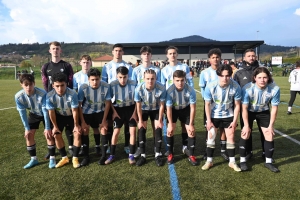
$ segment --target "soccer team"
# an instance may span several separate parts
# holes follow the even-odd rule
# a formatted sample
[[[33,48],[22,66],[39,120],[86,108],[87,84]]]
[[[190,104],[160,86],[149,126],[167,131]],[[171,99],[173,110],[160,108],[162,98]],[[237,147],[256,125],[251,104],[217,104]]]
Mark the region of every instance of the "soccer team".
[[[144,46],[140,49],[142,64],[133,69],[130,65],[122,60],[123,48],[122,44],[115,44],[112,51],[113,60],[104,66],[101,73],[97,68],[91,68],[91,58],[87,55],[83,55],[80,62],[82,70],[74,74],[71,65],[60,58],[62,51],[60,42],[51,42],[49,51],[52,57],[52,61],[42,66],[42,79],[45,90],[35,87],[35,81],[33,76],[29,74],[23,74],[20,78],[21,90],[15,96],[16,105],[25,129],[25,135],[27,149],[31,157],[29,163],[24,166],[25,170],[38,164],[34,135],[39,126],[40,122],[44,122],[44,133],[48,147],[49,168],[60,168],[69,162],[62,134],[64,129],[68,142],[68,147],[74,169],[90,164],[89,151],[89,128],[93,129],[96,154],[101,155],[98,165],[107,165],[115,161],[116,147],[121,128],[124,124],[125,144],[124,150],[128,155],[129,164],[140,166],[146,164],[146,135],[148,118],[150,117],[153,134],[153,143],[156,166],[163,166],[162,141],[163,119],[166,118],[167,128],[167,144],[168,150],[165,154],[168,164],[174,164],[174,135],[177,119],[181,122],[182,134],[182,152],[188,156],[188,161],[194,166],[200,164],[194,155],[196,143],[196,131],[194,126],[196,113],[196,93],[191,75],[188,66],[177,61],[178,51],[177,47],[171,46],[166,49],[166,54],[169,64],[161,70],[151,64],[152,49],[148,46]],[[256,120],[261,134],[263,150],[265,158],[265,167],[274,172],[280,172],[273,164],[274,140],[274,124],[280,99],[280,89],[273,81],[270,72],[265,68],[257,65],[255,52],[251,49],[245,51],[244,66],[231,78],[233,72],[230,65],[221,65],[221,49],[210,49],[208,56],[211,66],[201,73],[199,84],[205,105],[204,112],[204,121],[207,131],[206,141],[207,147],[204,157],[206,161],[201,170],[209,170],[213,165],[213,156],[217,131],[220,130],[221,156],[229,162],[229,167],[238,172],[249,170],[246,161],[252,157],[252,142],[251,137],[253,121]],[[236,165],[234,137],[239,115],[241,123],[241,136],[239,144],[240,166]],[[62,159],[56,164],[55,153],[57,147]],[[83,160],[79,162],[78,156],[83,154]],[[26,109],[30,110],[27,117]]]

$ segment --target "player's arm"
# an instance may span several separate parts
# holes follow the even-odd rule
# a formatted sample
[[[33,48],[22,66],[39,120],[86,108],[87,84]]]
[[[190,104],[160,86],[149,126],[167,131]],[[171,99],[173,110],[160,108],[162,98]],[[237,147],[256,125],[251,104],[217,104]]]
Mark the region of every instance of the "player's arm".
[[[56,114],[54,109],[50,109],[48,110],[49,114],[49,117],[53,125],[52,134],[52,136],[55,136],[53,135],[57,133],[61,133],[61,132],[58,127],[56,119]]]
[[[137,122],[138,122],[137,113],[137,107],[135,103],[134,113],[133,111],[133,113],[130,119],[130,120],[133,119]]]
[[[108,82],[108,76],[107,72],[106,65],[105,65],[102,70],[101,77],[102,81],[106,82],[107,84]]]
[[[244,104],[243,102],[242,107],[242,115],[244,126],[242,129],[242,136],[245,136],[246,139],[248,139],[250,135],[251,131],[249,124],[248,115],[248,104]]]
[[[190,104],[190,120],[189,124],[188,128],[189,126],[189,131],[191,135],[194,135],[195,134],[195,130],[194,123],[196,111],[196,104]]]
[[[234,103],[234,113],[233,120],[229,127],[227,128],[232,128],[236,129],[237,125],[238,118],[240,111],[240,109],[241,105],[240,100],[235,100]]]
[[[275,93],[271,101],[272,107],[270,115],[270,123],[268,128],[274,136],[275,133],[274,132],[274,123],[276,119],[278,110],[278,106],[280,102],[280,90],[278,87],[278,89]]]
[[[81,132],[81,127],[79,123],[79,109],[78,107],[76,108],[72,108],[72,112],[74,123],[74,127],[73,131],[77,132]]]
[[[47,139],[51,139],[52,138],[52,134],[49,115],[47,108],[46,110],[46,95],[44,95],[42,99],[42,111],[45,123],[44,135],[45,135]]]
[[[137,101],[139,102],[136,102],[136,109],[138,117],[138,127],[139,129],[143,127],[145,128],[143,123],[142,114],[142,108],[141,101]]]
[[[70,63],[68,63],[68,72],[69,70],[68,75],[68,87],[72,89],[73,89],[73,76],[74,74],[73,69]]]
[[[47,90],[48,92],[48,76],[46,70],[46,66],[48,66],[48,63],[47,63],[43,65],[41,70],[42,80],[43,86],[46,92]]]
[[[204,73],[203,71],[200,75],[199,82],[199,86],[201,91],[201,95],[203,99],[204,98],[204,94],[206,83]]]
[[[206,127],[208,131],[213,127],[214,127],[214,126],[211,120],[211,102],[206,100],[205,101],[205,111],[207,120],[206,125]]]
[[[173,100],[173,99],[170,93],[167,92],[166,97],[166,104],[167,116],[168,122],[167,133],[168,135],[172,135],[174,131],[172,116]]]

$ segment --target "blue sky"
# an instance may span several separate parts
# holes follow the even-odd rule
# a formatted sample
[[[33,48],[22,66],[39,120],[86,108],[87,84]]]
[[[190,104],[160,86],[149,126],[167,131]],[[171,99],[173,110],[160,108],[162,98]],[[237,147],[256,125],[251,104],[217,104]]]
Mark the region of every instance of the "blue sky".
[[[0,44],[17,43],[49,42],[54,40],[68,42],[106,42],[113,43],[156,42],[194,35],[198,35],[208,38],[221,41],[260,40],[264,40],[266,44],[288,46],[300,46],[300,0],[225,0],[221,1],[199,0],[190,0],[186,1],[180,0],[112,0],[108,1],[100,0],[31,0],[27,1],[17,0],[0,0]]]

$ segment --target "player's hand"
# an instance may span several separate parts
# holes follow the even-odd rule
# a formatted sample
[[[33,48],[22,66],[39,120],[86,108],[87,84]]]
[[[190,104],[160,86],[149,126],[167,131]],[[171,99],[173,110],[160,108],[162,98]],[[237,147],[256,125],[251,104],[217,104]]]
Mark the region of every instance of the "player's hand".
[[[53,127],[52,131],[52,135],[54,138],[56,134],[61,134],[61,131],[57,128],[59,127]]]
[[[208,132],[212,127],[215,128],[212,122],[211,121],[207,121],[206,124],[206,128]]]
[[[139,121],[138,124],[138,129],[144,128],[145,129],[146,129],[144,125],[143,121]]]
[[[84,122],[86,121],[82,121],[81,124],[81,130],[85,133],[89,130],[89,126]]]
[[[50,130],[46,130],[45,128],[44,133],[44,134],[47,140],[48,139],[49,140],[53,138],[52,133],[52,131]]]
[[[133,114],[130,119],[129,122],[132,118],[133,119],[137,122],[138,122],[138,118],[136,114]]]
[[[228,128],[231,129],[231,128],[236,129],[237,125],[237,122],[232,122],[229,126]]]
[[[112,117],[112,119],[115,119],[117,116],[120,120],[121,119],[117,112],[113,112]]]
[[[24,137],[24,138],[28,139],[28,137],[32,134],[34,133],[30,130],[25,130]]]
[[[167,132],[167,136],[173,136],[174,128],[173,130],[173,126],[170,122],[168,125]]]
[[[188,127],[188,131],[191,135],[192,136],[196,135],[195,134],[195,128],[193,124],[189,124],[191,125],[188,125],[187,129]]]
[[[272,136],[275,135],[275,134],[273,126],[269,126],[266,131],[266,132],[271,134]]]
[[[103,120],[100,125],[100,130],[103,129],[107,131],[108,129],[108,124],[106,120]]]
[[[251,132],[251,128],[250,130],[249,126],[244,126],[241,132],[241,134],[242,138],[247,139],[249,138]]]
[[[162,130],[163,126],[163,121],[161,120],[154,120],[154,124],[156,129],[159,128],[161,128]]]
[[[81,128],[81,126],[77,125],[75,125],[73,131],[74,132],[78,132],[76,133],[81,134],[82,133]]]

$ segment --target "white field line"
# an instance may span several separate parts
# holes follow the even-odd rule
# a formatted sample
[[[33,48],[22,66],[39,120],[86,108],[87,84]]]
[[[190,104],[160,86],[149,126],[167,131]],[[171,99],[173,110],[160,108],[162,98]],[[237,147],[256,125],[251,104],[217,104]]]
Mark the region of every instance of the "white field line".
[[[4,108],[0,109],[0,112],[2,110],[6,110],[15,108],[17,107],[7,107],[9,108]]]

